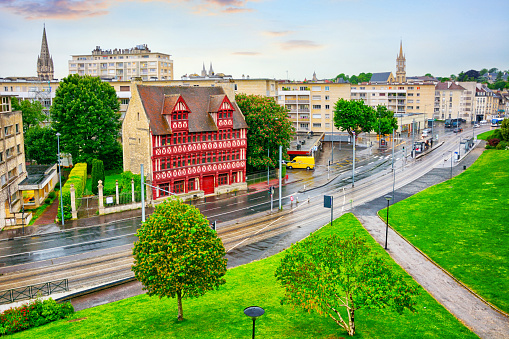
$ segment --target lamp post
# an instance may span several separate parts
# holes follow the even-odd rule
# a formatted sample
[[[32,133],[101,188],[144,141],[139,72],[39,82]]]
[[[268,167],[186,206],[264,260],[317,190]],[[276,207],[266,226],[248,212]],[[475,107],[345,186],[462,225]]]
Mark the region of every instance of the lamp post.
[[[450,179],[452,179],[452,170],[453,156],[454,152],[452,151],[447,151],[451,153],[451,157],[450,161],[451,159],[450,174]]]
[[[333,165],[333,150],[334,146],[333,141],[334,136],[333,129],[333,118],[331,121],[331,162]]]
[[[355,148],[356,134],[354,130],[353,133],[353,162],[352,179],[352,187],[354,187],[355,175]]]
[[[255,322],[256,318],[264,314],[264,309],[260,307],[256,306],[251,306],[244,309],[244,314],[252,319],[253,323],[252,335],[252,339],[256,338],[255,337]]]
[[[61,213],[61,217],[62,225],[64,225],[64,212],[63,203],[62,190],[61,171],[61,167],[60,163],[61,163],[60,149],[59,142],[59,138],[61,134],[57,132],[56,134],[57,138],[58,158],[58,163],[59,181],[60,191],[59,196],[60,194]]]
[[[387,246],[388,232],[389,212],[389,203],[392,198],[392,196],[390,195],[385,195],[384,197],[387,201],[387,210],[386,227],[386,233],[385,246],[385,250],[387,250]]]

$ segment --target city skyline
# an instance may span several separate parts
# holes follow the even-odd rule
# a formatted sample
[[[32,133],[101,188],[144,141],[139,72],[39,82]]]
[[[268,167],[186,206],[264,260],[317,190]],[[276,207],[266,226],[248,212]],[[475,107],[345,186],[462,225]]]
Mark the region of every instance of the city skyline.
[[[200,0],[191,1],[171,0],[104,0],[74,1],[58,0],[36,1],[4,0],[0,2],[1,21],[0,26],[6,34],[1,35],[0,77],[15,76],[35,76],[43,29],[45,24],[50,54],[53,58],[56,78],[60,79],[68,75],[68,62],[72,55],[89,54],[97,45],[104,49],[129,48],[145,43],[152,51],[170,54],[174,62],[174,80],[185,74],[200,73],[204,63],[208,71],[211,62],[215,71],[231,75],[236,79],[248,74],[252,78],[269,78],[299,80],[310,79],[315,71],[319,79],[334,78],[339,72],[351,75],[363,72],[396,72],[396,58],[401,40],[407,61],[407,76],[430,74],[437,76],[447,76],[468,70],[495,67],[506,71],[509,46],[502,41],[509,31],[509,24],[504,17],[509,5],[504,1],[490,2],[489,15],[481,15],[480,3],[471,1],[461,1],[409,3],[400,1],[355,1],[343,0],[322,2],[284,1]]]

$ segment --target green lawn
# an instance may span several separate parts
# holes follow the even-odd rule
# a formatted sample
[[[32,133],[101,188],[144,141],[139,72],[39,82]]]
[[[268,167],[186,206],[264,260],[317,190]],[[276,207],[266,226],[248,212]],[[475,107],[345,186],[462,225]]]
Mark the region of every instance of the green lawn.
[[[495,130],[494,128],[493,130],[487,131],[483,133],[478,135],[477,138],[483,140],[487,140],[488,137],[492,135]]]
[[[427,189],[390,207],[390,224],[407,239],[441,266],[484,298],[504,311],[509,312],[509,177],[509,151],[486,150],[476,162],[467,170],[453,179]],[[385,210],[378,213],[385,218]]]
[[[334,339],[348,336],[343,330],[327,317],[314,313],[310,314],[280,303],[283,293],[274,276],[274,272],[283,254],[278,255],[229,270],[226,276],[226,284],[198,299],[183,300],[185,322],[176,323],[177,307],[175,299],[160,299],[143,295],[77,312],[71,319],[84,319],[81,321],[71,322],[63,320],[11,336],[15,338],[172,338],[211,338],[251,338],[252,321],[243,314],[243,309],[248,306],[256,305],[264,308],[266,312],[256,323],[256,338],[315,338]],[[419,286],[417,313],[406,311],[401,315],[387,311],[362,310],[356,311],[357,338],[478,338]],[[327,226],[312,235],[324,237],[334,233],[350,236],[354,232],[367,239],[375,251],[390,260],[389,256],[368,234],[353,215],[349,214],[335,221],[333,226]],[[411,283],[416,284],[400,267],[391,260],[392,267],[405,276]]]
[[[105,177],[105,183],[103,183],[104,187],[104,194],[107,195],[111,194],[115,194],[116,186],[116,180],[119,180],[119,185],[120,183],[121,177],[121,173],[113,173],[111,174],[106,174]],[[88,178],[87,181],[86,186],[86,190],[85,195],[91,195],[92,193],[91,187],[92,181],[91,183],[91,178]],[[120,191],[120,186],[119,189]]]

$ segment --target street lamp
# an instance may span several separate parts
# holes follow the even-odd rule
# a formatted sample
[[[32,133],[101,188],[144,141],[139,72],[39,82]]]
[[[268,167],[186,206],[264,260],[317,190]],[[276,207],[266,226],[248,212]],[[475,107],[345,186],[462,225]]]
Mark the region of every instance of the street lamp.
[[[61,213],[61,217],[62,225],[64,225],[64,215],[63,200],[61,174],[61,167],[60,163],[61,163],[60,149],[59,142],[59,138],[61,134],[57,132],[56,134],[57,138],[58,158],[58,163],[59,181],[60,191],[59,196],[60,194]]]
[[[356,134],[354,130],[353,133],[353,162],[352,179],[352,187],[354,187],[355,173],[355,148]]]
[[[385,195],[384,197],[387,201],[387,210],[386,227],[386,233],[385,246],[385,250],[387,250],[387,245],[388,231],[389,213],[389,203],[392,198],[392,196],[390,195]]]
[[[245,315],[249,317],[253,320],[252,339],[256,338],[255,337],[255,322],[256,318],[264,314],[264,309],[260,307],[256,306],[251,306],[244,309],[244,311]]]
[[[454,155],[453,151],[447,151],[451,153],[451,159],[450,174],[450,179],[452,179],[452,169],[453,157],[453,153]]]

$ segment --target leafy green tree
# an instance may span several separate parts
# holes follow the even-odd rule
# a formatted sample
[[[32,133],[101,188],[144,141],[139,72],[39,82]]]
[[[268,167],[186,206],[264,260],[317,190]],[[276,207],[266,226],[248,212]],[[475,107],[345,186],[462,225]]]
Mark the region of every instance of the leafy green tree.
[[[358,76],[354,75],[353,74],[350,78],[349,82],[352,84],[357,84],[359,83],[359,79]]]
[[[373,128],[376,121],[376,115],[374,109],[364,104],[363,100],[351,100],[339,99],[334,106],[334,127],[347,131],[352,137],[354,131],[357,136],[362,132],[370,132]]]
[[[397,118],[394,117],[394,112],[388,110],[386,106],[382,105],[378,105],[376,109],[376,118],[377,120],[374,125],[374,128],[378,135],[383,135],[392,134],[392,131],[398,129]]]
[[[33,125],[24,135],[26,159],[37,161],[37,164],[53,164],[58,162],[58,153],[56,132],[50,127],[42,127],[38,125]]]
[[[97,159],[93,159],[92,164],[91,182],[92,193],[95,195],[99,194],[98,193],[98,181],[101,180],[103,185],[105,185],[105,175],[103,161]]]
[[[40,122],[47,120],[47,116],[43,112],[43,108],[40,102],[38,101],[23,100],[20,102],[17,98],[13,97],[12,100],[12,105],[13,111],[22,111],[23,125],[23,132],[26,133],[31,127],[39,125]]]
[[[502,138],[502,140],[509,142],[509,119],[504,119],[502,122],[500,130]]]
[[[433,77],[431,73],[426,73],[425,76],[429,77]]]
[[[198,297],[226,282],[223,277],[226,272],[227,261],[224,247],[216,232],[209,227],[209,222],[196,207],[186,204],[178,198],[170,198],[155,207],[155,210],[136,232],[140,241],[135,242],[133,250],[134,262],[132,269],[137,280],[141,282],[148,295],[153,296],[177,298],[178,310],[178,321],[183,320],[182,298]]]
[[[481,68],[480,75],[483,76],[487,73],[488,73],[488,69],[484,68],[482,70]]]
[[[256,95],[236,94],[236,102],[244,115],[249,128],[247,132],[247,167],[248,171],[266,169],[267,166],[274,167],[278,167],[279,155],[279,146],[282,145],[284,159],[289,160],[286,150],[290,147],[290,142],[294,133],[294,129],[287,116],[288,110],[277,103],[274,98],[266,97]],[[269,157],[266,151],[269,150]]]
[[[72,155],[74,162],[91,162],[93,158],[103,160],[108,168],[108,164],[112,162],[112,157],[118,156],[121,147],[118,141],[121,126],[118,100],[114,89],[110,84],[101,81],[98,77],[80,76],[75,74],[63,79],[58,89],[50,111],[52,119],[52,127],[61,134],[61,148]]]
[[[452,80],[451,79],[451,78],[446,77],[443,77],[439,78],[439,79],[441,83],[448,81]]]
[[[308,312],[315,311],[330,317],[351,336],[355,334],[355,311],[361,308],[374,309],[390,308],[401,314],[406,309],[414,311],[416,302],[412,297],[417,294],[416,289],[412,286],[408,285],[402,277],[394,273],[388,265],[380,258],[372,254],[371,250],[365,241],[355,236],[348,239],[342,239],[336,235],[329,237],[310,237],[305,240],[293,245],[286,253],[275,273],[276,278],[285,289],[285,296],[283,301],[301,307]],[[345,307],[348,319],[344,319],[341,309]]]
[[[332,79],[334,82],[341,78],[348,82],[349,80],[349,76],[344,74],[345,73],[340,73],[342,74],[338,74],[334,79]]]
[[[494,73],[498,71],[498,68],[492,68],[487,72],[492,73]]]

